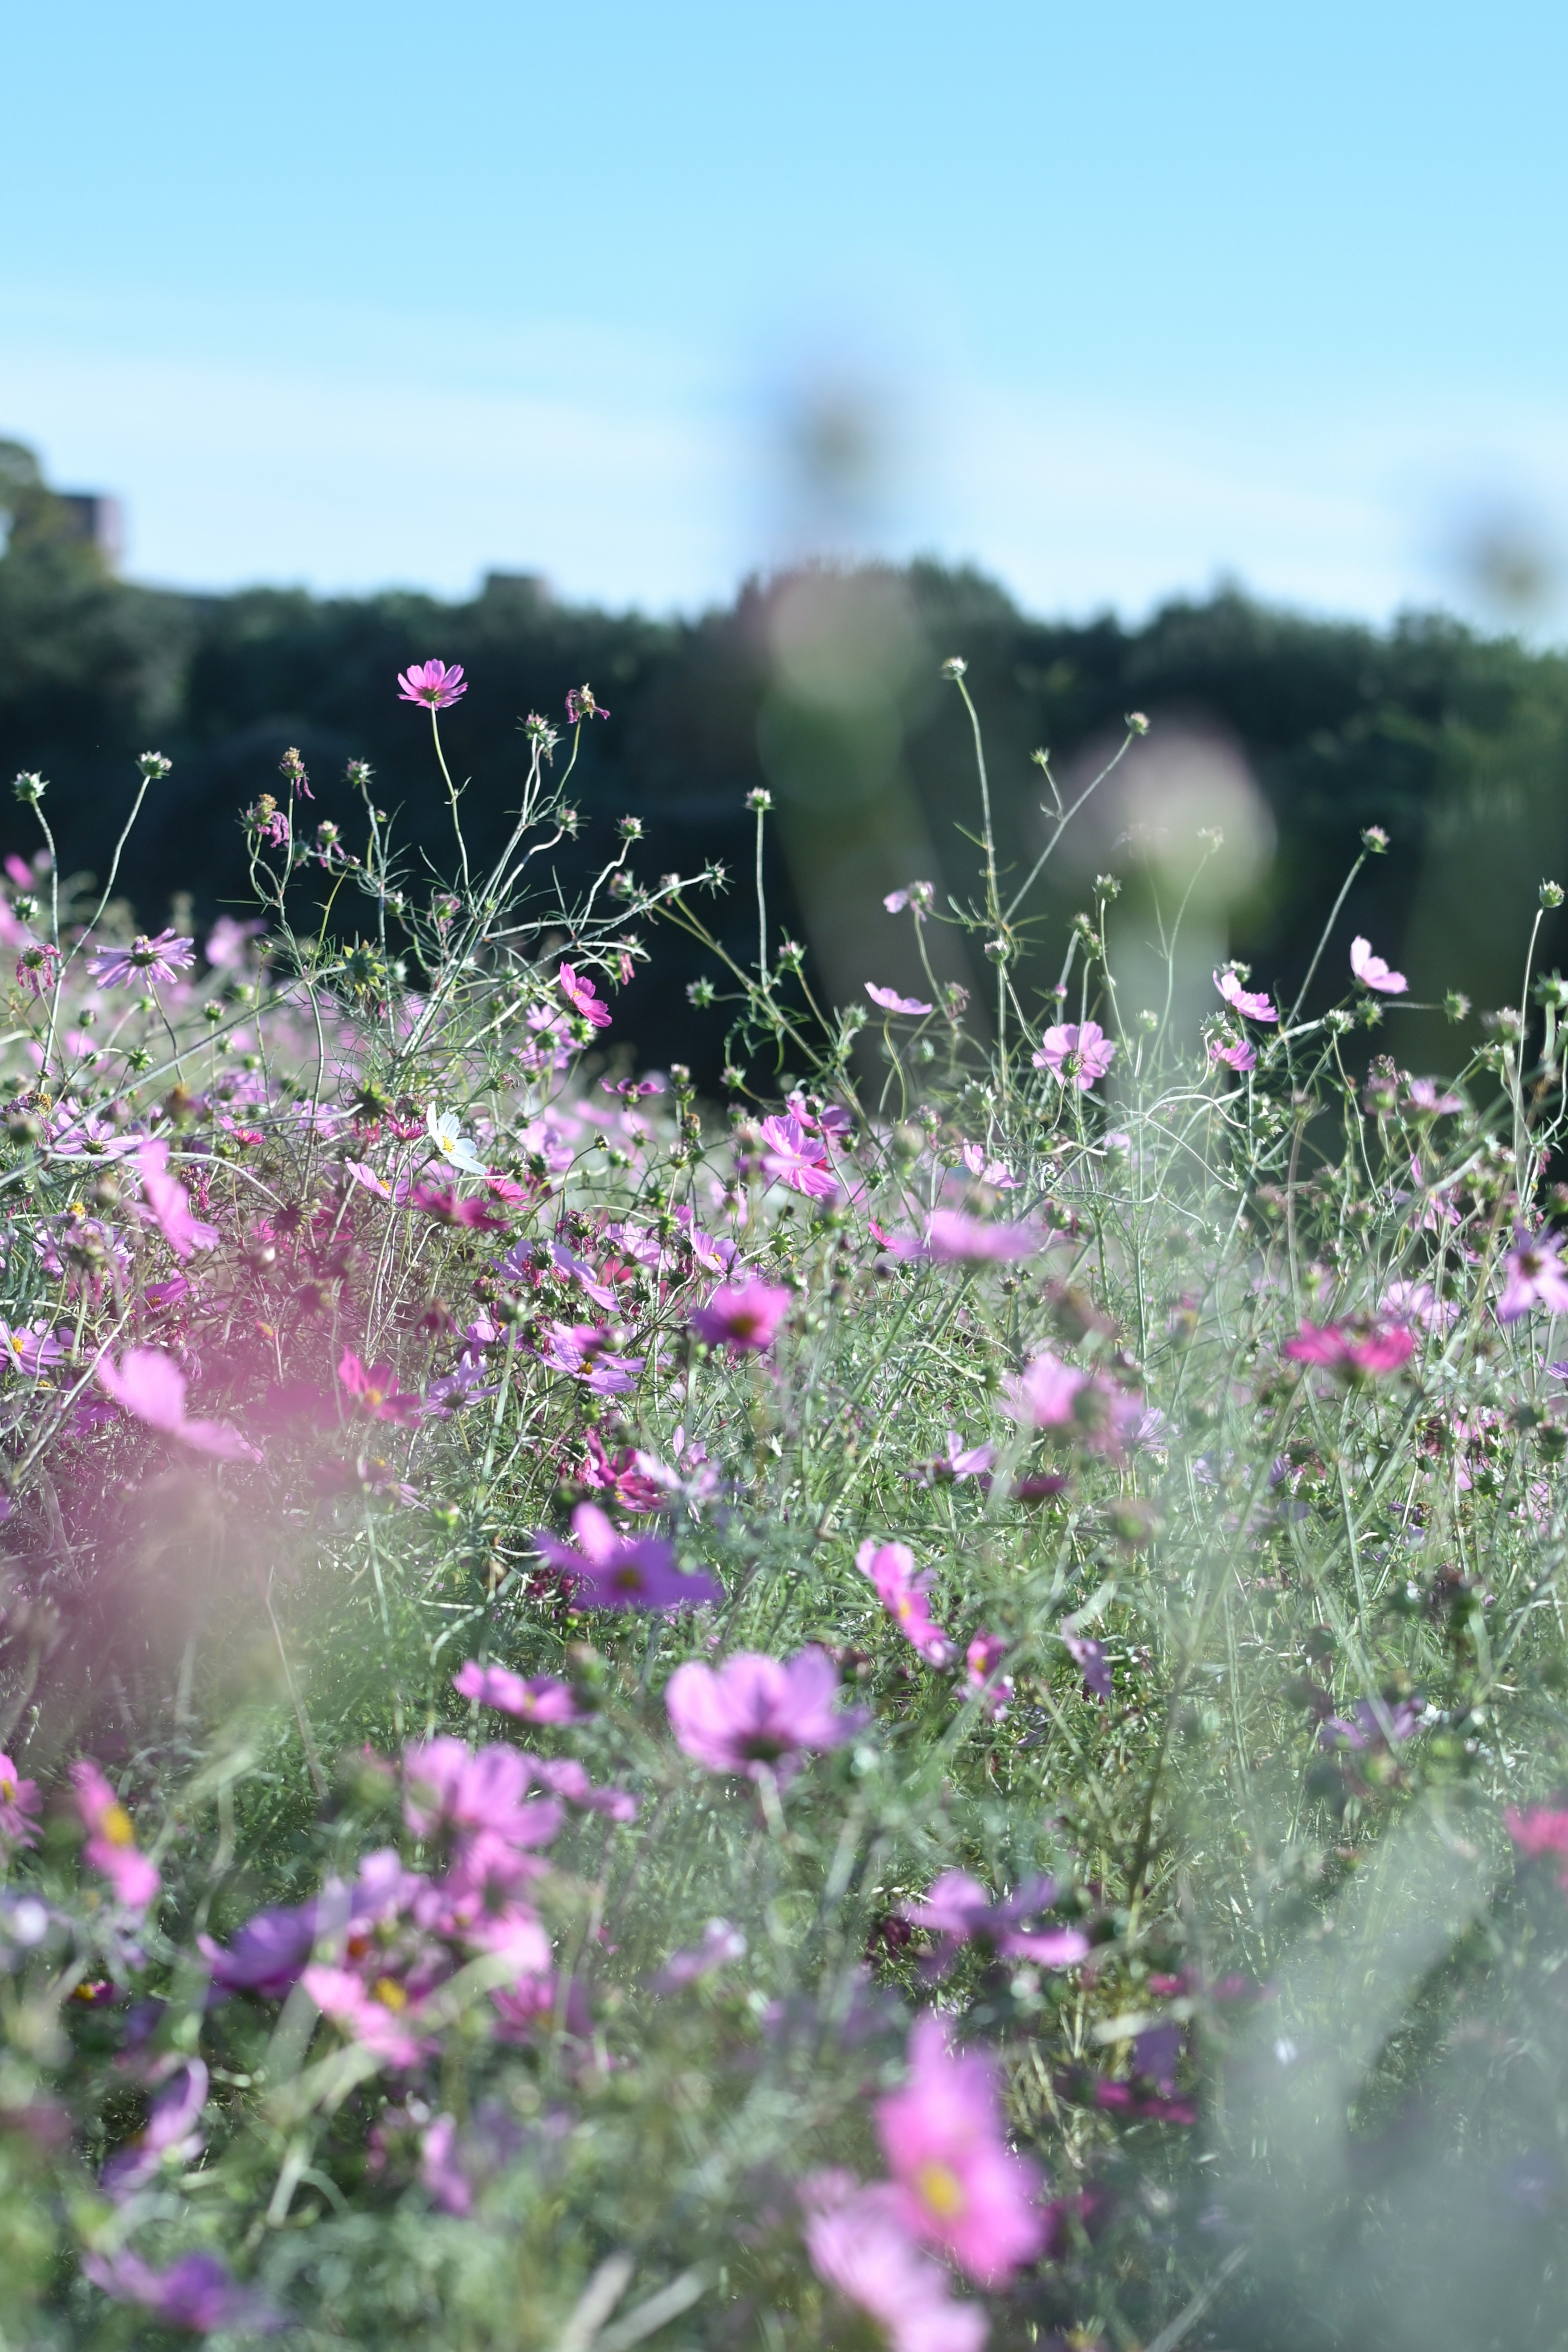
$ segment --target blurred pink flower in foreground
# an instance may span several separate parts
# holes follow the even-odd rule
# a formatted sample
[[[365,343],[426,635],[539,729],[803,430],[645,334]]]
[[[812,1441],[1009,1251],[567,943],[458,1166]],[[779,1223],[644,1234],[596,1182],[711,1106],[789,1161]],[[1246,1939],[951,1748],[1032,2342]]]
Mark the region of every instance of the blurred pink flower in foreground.
[[[752,1279],[742,1285],[721,1285],[689,1319],[689,1327],[698,1339],[710,1346],[727,1346],[736,1353],[764,1350],[773,1345],[779,1327],[794,1305],[794,1293],[787,1287]]]
[[[1030,1959],[1049,1967],[1071,1967],[1089,1956],[1090,1942],[1080,1928],[1054,1923],[1029,1928],[1021,1924],[1047,1911],[1056,1899],[1056,1884],[1048,1877],[1036,1877],[1019,1887],[1014,1895],[994,1904],[980,1883],[963,1871],[942,1873],[923,1900],[900,1906],[901,1916],[938,1939],[931,1974],[945,1975],[963,1947],[973,1941],[1005,1957]]]
[[[722,1591],[717,1580],[704,1571],[685,1573],[677,1569],[672,1545],[654,1537],[624,1538],[597,1506],[584,1501],[576,1507],[571,1519],[576,1545],[568,1544],[546,1529],[535,1535],[537,1549],[549,1564],[571,1580],[577,1605],[666,1611],[722,1600]]]
[[[37,1782],[29,1779],[23,1779],[10,1756],[0,1752],[0,1840],[13,1846],[31,1846],[37,1843],[35,1823],[41,1806]]]
[[[389,2066],[404,2069],[416,2064],[427,2047],[406,2018],[409,1999],[403,1986],[388,1975],[369,1987],[351,1969],[314,1963],[304,1969],[300,1981],[323,2015],[352,2041],[357,2042]]]
[[[1342,1322],[1320,1327],[1303,1319],[1297,1335],[1284,1343],[1282,1353],[1292,1360],[1330,1369],[1347,1378],[1381,1376],[1401,1369],[1415,1353],[1416,1339],[1407,1324],[1375,1325],[1364,1331]]]
[[[461,665],[448,665],[439,658],[432,658],[421,665],[412,665],[406,672],[398,674],[399,698],[437,710],[450,706],[468,690]]]
[[[147,1138],[139,1147],[135,1157],[146,1204],[138,1211],[147,1222],[155,1223],[175,1256],[184,1263],[195,1250],[216,1247],[220,1238],[218,1228],[192,1215],[187,1190],[168,1172],[169,1144],[163,1138]]]
[[[1239,1013],[1265,1024],[1277,1023],[1279,1014],[1266,992],[1247,992],[1237,973],[1228,970],[1223,972],[1215,971],[1213,975],[1215,985],[1226,1003]]]
[[[726,1920],[717,1917],[708,1920],[700,1945],[675,1952],[651,1980],[651,1990],[667,1991],[700,1979],[735,1960],[744,1957],[748,1948],[746,1937]]]
[[[97,1764],[83,1758],[69,1767],[78,1809],[89,1834],[83,1855],[89,1864],[109,1880],[119,1903],[127,1912],[143,1912],[160,1891],[161,1877],[155,1864],[137,1848],[133,1823]]]
[[[1144,1414],[1142,1397],[1118,1388],[1104,1377],[1067,1364],[1045,1349],[1004,1384],[1003,1409],[1013,1418],[1042,1431],[1058,1430],[1070,1433],[1093,1450],[1119,1457],[1136,1435]]]
[[[1516,1229],[1515,1246],[1504,1259],[1505,1284],[1497,1308],[1499,1320],[1507,1324],[1520,1318],[1535,1306],[1543,1307],[1552,1316],[1568,1313],[1568,1275],[1560,1263],[1563,1237],[1556,1234],[1530,1235]]]
[[[1523,1811],[1511,1807],[1506,1810],[1505,1820],[1510,1837],[1521,1853],[1529,1859],[1555,1858],[1562,1864],[1558,1882],[1568,1891],[1568,1811],[1559,1807],[1541,1806]]]
[[[1353,975],[1364,987],[1380,992],[1396,994],[1406,992],[1408,985],[1406,977],[1402,973],[1393,971],[1383,958],[1373,953],[1368,940],[1359,935],[1351,942],[1350,960]]]
[[[556,1677],[545,1674],[527,1680],[502,1665],[468,1661],[454,1677],[454,1686],[459,1696],[525,1721],[544,1724],[558,1724],[583,1720],[583,1713],[570,1686]]]
[[[1040,1046],[1032,1056],[1034,1067],[1049,1070],[1063,1085],[1075,1084],[1080,1091],[1089,1091],[1108,1071],[1118,1049],[1094,1021],[1052,1026],[1047,1029]]]
[[[184,2255],[162,2271],[154,2271],[139,2256],[125,2249],[108,2255],[88,2252],[81,2259],[81,2273],[116,2302],[137,2304],[168,2325],[199,2336],[230,2328],[248,2334],[272,2332],[287,2324],[257,2292],[237,2283],[219,2257],[197,2252]]]
[[[924,1239],[889,1234],[873,1222],[869,1228],[873,1236],[890,1255],[905,1260],[926,1259],[938,1264],[1012,1263],[1034,1255],[1045,1245],[1038,1229],[1021,1223],[989,1223],[955,1211],[937,1209],[929,1215]]]
[[[127,986],[138,982],[168,983],[195,963],[195,940],[167,929],[154,936],[138,935],[129,948],[114,947],[100,950],[88,959],[88,971],[101,988]]]
[[[126,1350],[118,1368],[105,1353],[94,1368],[98,1382],[123,1411],[193,1450],[220,1460],[260,1462],[261,1454],[227,1423],[204,1419],[188,1419],[184,1407],[189,1382],[172,1359],[157,1349],[137,1347]]]
[[[1036,2202],[1041,2184],[1037,2168],[1005,2146],[993,2068],[984,2056],[952,2051],[943,2020],[928,2014],[915,2021],[910,2042],[910,2078],[905,2088],[876,2102],[876,2122],[885,2160],[898,2190],[897,2215],[910,2232],[942,2249],[981,2285],[999,2284],[1040,2251],[1047,2226]]]
[[[400,1389],[396,1374],[387,1366],[365,1366],[354,1351],[345,1348],[337,1368],[337,1379],[347,1394],[372,1418],[403,1427],[414,1427],[425,1415],[424,1402],[418,1395]]]
[[[610,1026],[612,1016],[609,1008],[597,995],[591,979],[578,974],[571,964],[563,961],[559,968],[557,979],[563,992],[578,1013],[595,1027]]]
[[[808,2256],[816,2273],[877,2322],[891,2352],[981,2352],[988,2332],[987,2317],[980,2306],[953,2300],[944,2271],[912,2240],[901,2215],[899,2192],[887,2183],[864,2186],[846,2173],[818,2173],[801,2182],[800,2196],[808,2214],[803,2233]]]
[[[934,1580],[931,1570],[915,1573],[912,1553],[907,1546],[893,1541],[879,1547],[874,1538],[867,1538],[857,1552],[857,1568],[870,1580],[881,1602],[907,1639],[931,1666],[942,1667],[951,1664],[955,1654],[955,1643],[930,1617],[929,1592]]]
[[[803,1752],[836,1748],[868,1722],[866,1712],[839,1713],[836,1706],[839,1688],[837,1670],[822,1650],[809,1646],[786,1663],[757,1653],[737,1653],[715,1671],[698,1660],[678,1667],[666,1688],[665,1703],[678,1746],[710,1770],[758,1778],[771,1767],[782,1780],[793,1773]]]
[[[918,1000],[900,996],[892,989],[866,982],[866,992],[872,1002],[888,1013],[912,1016],[927,1016],[934,1010],[931,1005]]]

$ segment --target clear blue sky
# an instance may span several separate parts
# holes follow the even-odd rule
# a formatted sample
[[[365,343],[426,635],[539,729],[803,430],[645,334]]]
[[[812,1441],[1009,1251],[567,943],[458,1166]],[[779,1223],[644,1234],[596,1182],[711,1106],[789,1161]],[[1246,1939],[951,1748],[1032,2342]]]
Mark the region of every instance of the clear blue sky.
[[[55,4],[9,19],[0,292],[0,429],[35,441],[57,478],[124,494],[136,574],[212,585],[260,577],[352,587],[397,581],[462,591],[487,567],[543,569],[564,592],[690,606],[823,527],[849,543],[976,559],[1043,610],[1147,604],[1227,572],[1303,605],[1373,613],[1464,591],[1455,552],[1488,520],[1552,546],[1568,536],[1567,14],[1545,5],[1317,0],[1312,7],[1026,0],[641,5],[316,0]],[[874,492],[822,525],[783,457],[791,416],[846,396],[873,418],[885,458]]]

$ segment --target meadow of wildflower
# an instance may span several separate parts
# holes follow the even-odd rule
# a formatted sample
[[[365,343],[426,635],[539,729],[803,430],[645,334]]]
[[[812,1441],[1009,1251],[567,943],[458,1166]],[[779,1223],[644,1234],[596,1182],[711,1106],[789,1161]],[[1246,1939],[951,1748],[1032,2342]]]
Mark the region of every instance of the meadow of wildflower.
[[[579,896],[554,880],[583,732],[616,723],[586,686],[524,728],[516,774],[459,786],[439,731],[468,680],[436,657],[385,681],[429,743],[453,824],[443,873],[404,858],[369,770],[352,764],[353,824],[321,818],[298,753],[241,814],[254,898],[196,937],[141,932],[115,891],[122,850],[169,763],[147,752],[100,885],[58,870],[43,776],[22,774],[6,873],[0,1664],[0,2346],[107,2348],[191,2340],[626,2352],[632,2347],[1283,2352],[1568,2343],[1560,2280],[1568,2245],[1568,1636],[1563,1626],[1568,1279],[1553,1223],[1568,985],[1535,966],[1542,906],[1520,908],[1520,997],[1476,1034],[1454,1003],[1454,1075],[1401,1066],[1406,978],[1332,906],[1297,1002],[1268,973],[1219,967],[1200,1036],[1119,988],[1108,874],[1057,938],[997,856],[978,710],[973,896],[943,899],[918,877],[864,916],[864,999],[824,1005],[763,898],[768,793],[755,791],[755,958],[738,961],[713,927],[723,873],[639,875],[637,821]],[[616,998],[673,928],[727,1024],[727,1111],[616,1048]],[[1133,842],[1130,881],[1173,971],[1184,908]],[[468,790],[504,798],[514,823],[502,856],[481,866],[462,825]],[[990,1002],[934,977],[939,924],[972,933]],[[928,990],[889,986],[877,944],[904,925]],[[1052,846],[1070,815],[1042,758]],[[1398,853],[1373,826],[1348,862]]]

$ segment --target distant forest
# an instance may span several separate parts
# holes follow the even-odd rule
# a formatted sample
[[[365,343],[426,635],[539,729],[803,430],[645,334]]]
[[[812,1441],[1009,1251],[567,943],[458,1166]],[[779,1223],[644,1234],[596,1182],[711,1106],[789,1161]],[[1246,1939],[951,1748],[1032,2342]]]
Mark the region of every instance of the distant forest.
[[[806,941],[824,985],[841,1001],[868,978],[908,986],[920,979],[905,927],[882,912],[883,893],[917,877],[970,893],[976,856],[954,828],[976,824],[973,757],[965,711],[939,667],[958,654],[983,719],[997,825],[1006,863],[1021,877],[1044,839],[1037,746],[1071,780],[1138,709],[1153,722],[1151,740],[1220,738],[1246,761],[1278,829],[1273,862],[1230,914],[1229,949],[1289,992],[1300,979],[1365,825],[1384,826],[1393,846],[1358,878],[1317,992],[1338,994],[1351,931],[1365,931],[1426,1000],[1460,988],[1481,1008],[1518,1002],[1525,940],[1542,876],[1568,879],[1568,659],[1421,614],[1384,632],[1268,610],[1234,593],[1169,604],[1142,626],[1035,620],[979,573],[928,564],[789,575],[745,586],[731,606],[680,621],[558,605],[528,576],[492,575],[470,602],[449,604],[406,592],[325,601],[286,588],[195,596],[113,579],[18,445],[0,443],[0,508],[10,520],[0,571],[0,762],[48,777],[47,809],[67,863],[100,871],[133,789],[135,754],[155,746],[174,760],[127,854],[123,885],[143,924],[156,928],[180,893],[205,918],[244,897],[245,860],[236,812],[275,785],[283,750],[299,747],[321,814],[353,824],[344,763],[367,758],[415,875],[450,857],[448,822],[422,716],[396,699],[395,671],[431,655],[464,664],[472,687],[442,726],[475,846],[499,845],[524,759],[519,719],[533,709],[563,720],[566,690],[589,681],[612,719],[588,730],[574,785],[584,835],[559,869],[564,893],[605,859],[621,815],[643,820],[642,875],[723,859],[733,881],[719,920],[737,953],[755,947],[749,791],[766,784],[776,803],[768,878],[772,928]],[[616,1033],[651,1062],[682,1055],[712,1087],[721,1058],[724,1016],[687,1003],[702,962],[672,934],[617,1003]],[[1436,1068],[1455,1055],[1455,1034],[1436,1016],[1397,1034],[1399,1057]],[[1071,915],[1093,878],[1079,860],[1041,886],[1039,912]],[[29,812],[5,799],[0,849],[33,850]],[[1548,919],[1538,970],[1562,960],[1561,917]],[[1061,950],[1059,923],[1036,973],[1047,985]],[[963,947],[942,941],[943,973],[964,977]]]

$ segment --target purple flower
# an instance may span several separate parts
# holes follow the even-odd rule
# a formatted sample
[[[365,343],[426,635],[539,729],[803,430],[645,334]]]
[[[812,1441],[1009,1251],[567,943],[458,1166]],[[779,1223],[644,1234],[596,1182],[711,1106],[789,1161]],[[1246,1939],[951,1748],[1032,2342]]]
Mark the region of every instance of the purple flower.
[[[930,1665],[941,1668],[952,1663],[956,1649],[952,1640],[930,1617],[929,1594],[934,1578],[930,1570],[915,1573],[912,1553],[908,1547],[894,1541],[879,1547],[873,1538],[862,1542],[857,1553],[857,1568],[870,1580],[881,1602],[908,1640]]]
[[[272,2332],[286,2323],[255,2291],[239,2284],[218,2257],[199,2252],[187,2254],[159,2273],[129,2250],[107,2256],[88,2252],[81,2259],[82,2273],[117,2302],[138,2304],[165,2324],[201,2335],[222,2329]]]
[[[1092,1374],[1061,1361],[1049,1349],[1041,1352],[1004,1385],[1004,1408],[1011,1417],[1042,1431],[1061,1430],[1092,1449],[1120,1458],[1142,1421],[1144,1410],[1141,1397],[1117,1388],[1101,1374]]]
[[[187,1190],[168,1173],[169,1143],[162,1138],[150,1138],[142,1142],[135,1156],[146,1204],[140,1213],[156,1225],[175,1256],[184,1263],[195,1249],[209,1249],[217,1245],[220,1236],[216,1227],[192,1215]]]
[[[545,1559],[571,1580],[577,1604],[610,1608],[639,1608],[659,1612],[689,1607],[723,1599],[721,1586],[706,1572],[684,1573],[676,1568],[672,1545],[654,1537],[623,1538],[598,1507],[584,1501],[573,1512],[572,1525],[577,1544],[571,1546],[546,1530],[539,1532],[534,1540]]]
[[[1094,1021],[1047,1027],[1039,1048],[1032,1056],[1034,1067],[1050,1070],[1064,1086],[1071,1083],[1086,1093],[1108,1071],[1118,1049]]]
[[[0,1360],[28,1378],[35,1379],[67,1360],[68,1350],[40,1318],[30,1328],[9,1326],[0,1319]]]
[[[892,989],[866,982],[866,992],[874,1003],[889,1013],[913,1016],[928,1016],[934,1010],[931,1005],[915,999],[901,997]]]
[[[205,2105],[209,2084],[208,2068],[199,2058],[176,2062],[167,2081],[153,2100],[143,2130],[108,2159],[100,2177],[101,2188],[115,2200],[124,2199],[153,2179],[165,2166],[189,2164],[205,2145],[195,2126]]]
[[[1209,1059],[1213,1062],[1223,1064],[1238,1074],[1249,1073],[1257,1065],[1257,1052],[1250,1040],[1243,1039],[1222,1043],[1213,1039],[1208,1045]]]
[[[966,1448],[956,1432],[949,1430],[947,1454],[922,1466],[922,1475],[939,1483],[953,1483],[971,1476],[986,1481],[995,1460],[995,1447],[988,1443]]]
[[[1376,1706],[1365,1698],[1354,1703],[1350,1717],[1330,1717],[1320,1726],[1318,1745],[1326,1750],[1345,1749],[1355,1751],[1380,1749],[1406,1742],[1419,1727],[1425,1709],[1425,1701],[1417,1695],[1397,1702]]]
[[[700,1946],[675,1952],[650,1982],[652,1990],[667,1991],[702,1979],[732,1961],[743,1958],[748,1948],[746,1937],[722,1917],[708,1920]]]
[[[962,1948],[973,1940],[1005,1957],[1026,1958],[1050,1967],[1069,1967],[1088,1957],[1090,1939],[1078,1927],[1052,1924],[1029,1928],[1023,1924],[1047,1911],[1057,1899],[1056,1884],[1047,1876],[1026,1881],[1013,1895],[994,1904],[979,1883],[967,1874],[955,1870],[942,1874],[923,1900],[900,1906],[900,1916],[938,1938],[930,1973],[938,1977],[947,1974]]]
[[[1110,1703],[1114,1694],[1110,1672],[1102,1643],[1063,1632],[1060,1637],[1069,1655],[1081,1673],[1085,1695]]]
[[[570,1686],[549,1674],[526,1680],[502,1665],[468,1661],[454,1677],[454,1686],[460,1696],[526,1721],[541,1724],[558,1724],[583,1720],[583,1713]]]
[[[246,1991],[265,1999],[282,1998],[298,1979],[313,1949],[317,1932],[317,1905],[313,1901],[297,1907],[271,1906],[256,1913],[237,1932],[226,1950],[206,1935],[197,1937],[198,1948],[208,1963],[212,1983],[225,1993]]]
[[[195,962],[195,940],[178,935],[170,928],[152,938],[139,934],[130,947],[102,949],[88,959],[88,970],[100,987],[128,986],[138,981],[152,982],[172,982],[180,971],[189,969]]]
[[[579,975],[572,965],[563,961],[559,968],[557,978],[559,986],[577,1013],[594,1027],[610,1026],[612,1016],[609,1008],[597,995],[591,980],[584,975]]]
[[[809,1646],[785,1664],[763,1654],[738,1653],[716,1672],[698,1660],[678,1667],[665,1691],[666,1706],[678,1746],[710,1770],[758,1779],[771,1768],[783,1779],[793,1773],[802,1752],[837,1748],[869,1720],[864,1712],[837,1712],[838,1678],[831,1662],[820,1649]]]
[[[795,1303],[791,1289],[753,1279],[741,1285],[721,1285],[690,1318],[689,1327],[698,1339],[713,1347],[725,1346],[736,1353],[765,1350],[773,1345],[780,1325]]]
[[[1538,1305],[1553,1316],[1568,1312],[1568,1275],[1559,1262],[1563,1238],[1556,1234],[1529,1235],[1521,1228],[1516,1230],[1514,1248],[1504,1260],[1505,1284],[1497,1309],[1499,1320],[1507,1324],[1516,1320]]]
[[[1373,953],[1367,938],[1358,936],[1351,941],[1350,959],[1352,974],[1366,988],[1382,993],[1399,994],[1406,992],[1408,984],[1405,975],[1392,970],[1383,958]]]
[[[1224,972],[1215,971],[1213,975],[1215,985],[1227,1003],[1239,1013],[1265,1024],[1277,1023],[1279,1014],[1266,992],[1247,991],[1237,972],[1228,970]]]
[[[433,711],[450,706],[468,690],[461,665],[448,665],[437,658],[431,658],[422,665],[412,665],[407,672],[398,674],[399,698],[428,708]]]
[[[569,722],[574,725],[584,719],[598,718],[607,719],[610,715],[606,708],[598,704],[590,687],[585,683],[583,687],[569,689],[566,698],[566,710]]]

